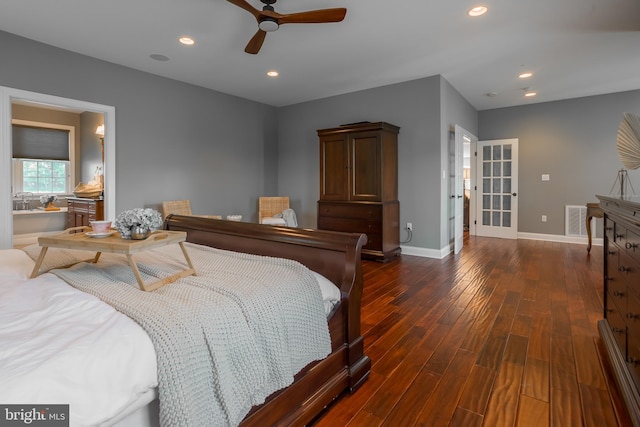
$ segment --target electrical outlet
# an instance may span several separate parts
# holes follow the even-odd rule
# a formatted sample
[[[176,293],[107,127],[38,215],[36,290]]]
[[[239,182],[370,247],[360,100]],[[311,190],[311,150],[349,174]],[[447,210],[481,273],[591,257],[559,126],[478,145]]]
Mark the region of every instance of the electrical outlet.
[[[541,220],[543,222],[547,222],[547,217],[546,215],[542,215]]]
[[[407,230],[412,231],[413,227],[411,222],[407,222],[406,226]]]

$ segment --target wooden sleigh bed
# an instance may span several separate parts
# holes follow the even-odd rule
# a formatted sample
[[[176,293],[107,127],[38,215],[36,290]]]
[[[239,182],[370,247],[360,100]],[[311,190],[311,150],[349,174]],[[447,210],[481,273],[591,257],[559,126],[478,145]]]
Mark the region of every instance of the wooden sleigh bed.
[[[187,241],[221,249],[296,260],[314,271],[323,275],[339,287],[342,295],[341,301],[334,309],[329,321],[329,326],[332,344],[332,353],[323,360],[312,363],[296,375],[294,384],[271,395],[264,404],[253,408],[240,425],[247,426],[304,425],[312,420],[328,405],[345,391],[353,392],[367,379],[370,369],[370,359],[364,354],[363,341],[360,330],[360,308],[363,284],[360,260],[361,248],[367,242],[364,234],[352,234],[294,228],[277,227],[176,215],[171,215],[165,220],[164,229],[187,232]]]
[[[0,391],[0,399],[10,403],[68,403],[79,419],[89,420],[81,424],[125,427],[158,424],[158,387],[152,387],[156,377],[155,360],[166,353],[155,350],[144,330],[135,322],[91,294],[103,284],[95,279],[120,263],[126,263],[121,254],[95,264],[81,262],[72,268],[58,270],[29,279],[29,275],[40,248],[35,245],[21,250],[12,249],[0,251],[0,379],[7,387]],[[210,259],[217,259],[216,249],[263,256],[295,260],[322,277],[320,288],[331,288],[333,308],[318,308],[320,324],[329,326],[322,335],[325,358],[309,363],[307,359],[292,370],[286,387],[274,392],[245,415],[251,403],[237,416],[241,426],[292,426],[308,424],[344,392],[353,392],[368,378],[371,360],[363,353],[363,341],[360,330],[360,307],[363,285],[360,256],[366,235],[270,226],[181,215],[169,215],[162,226],[165,230],[185,232],[192,256],[197,255],[203,268]],[[297,304],[301,286],[277,287],[285,290],[277,297],[287,299],[300,315],[292,325],[295,331],[306,331],[303,324],[312,317],[306,306]],[[132,281],[114,281],[116,292],[139,292],[131,296],[138,299],[140,291]],[[184,283],[175,288],[171,285],[147,296],[154,298],[165,298],[177,289],[193,289]],[[234,337],[233,345],[220,350],[236,354],[237,340],[232,323],[220,329],[223,334]],[[245,271],[234,267],[232,274],[261,276],[264,267],[260,264]],[[88,273],[83,278],[85,288],[72,285],[67,276]],[[85,372],[100,372],[100,380],[86,380]],[[285,352],[268,366],[272,367],[289,358]],[[199,277],[185,280],[209,280],[204,269]],[[132,401],[127,394],[139,387],[140,391]],[[198,325],[183,332],[200,334]],[[228,257],[256,258],[251,255],[229,254]],[[207,406],[218,403],[207,399],[199,399]],[[124,370],[120,360],[130,360]],[[113,399],[125,399],[120,407]],[[81,259],[86,259],[86,252],[81,251]],[[141,376],[140,384],[132,379]],[[178,258],[171,258],[171,263],[179,262]],[[123,269],[131,275],[131,267]],[[315,338],[306,345],[318,342]],[[47,351],[39,352],[42,345]],[[278,275],[276,281],[285,280]],[[307,347],[299,345],[290,349]]]

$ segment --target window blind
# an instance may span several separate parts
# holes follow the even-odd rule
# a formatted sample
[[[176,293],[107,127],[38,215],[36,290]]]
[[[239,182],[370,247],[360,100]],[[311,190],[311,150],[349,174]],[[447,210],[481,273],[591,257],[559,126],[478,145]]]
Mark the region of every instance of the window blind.
[[[69,130],[64,130],[35,127],[20,125],[12,125],[12,140],[13,158],[37,159],[58,160],[70,160],[69,155]]]

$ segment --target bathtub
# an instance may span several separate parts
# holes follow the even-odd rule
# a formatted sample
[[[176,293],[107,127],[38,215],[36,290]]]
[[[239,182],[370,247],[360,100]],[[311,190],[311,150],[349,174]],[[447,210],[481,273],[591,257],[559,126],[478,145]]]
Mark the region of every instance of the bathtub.
[[[63,207],[58,211],[46,211],[42,208],[37,208],[25,210],[13,210],[13,241],[14,245],[22,245],[36,243],[39,236],[61,232],[66,228],[66,220],[67,208]]]

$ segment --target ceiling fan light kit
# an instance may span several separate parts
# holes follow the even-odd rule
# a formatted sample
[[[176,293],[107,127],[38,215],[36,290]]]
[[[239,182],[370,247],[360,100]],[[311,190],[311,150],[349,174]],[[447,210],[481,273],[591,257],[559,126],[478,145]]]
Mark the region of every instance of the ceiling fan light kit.
[[[259,26],[260,29],[266,32],[271,32],[276,31],[279,27],[279,26],[276,20],[272,18],[267,17],[260,21]]]
[[[339,22],[343,20],[346,14],[346,8],[337,8],[317,10],[287,14],[281,14],[275,11],[272,4],[276,3],[276,0],[260,0],[265,5],[261,11],[249,4],[247,0],[226,0],[229,2],[247,11],[253,15],[258,24],[258,30],[250,40],[245,48],[245,52],[251,54],[257,54],[261,48],[266,36],[266,32],[275,32],[282,24],[301,23],[322,23]]]

